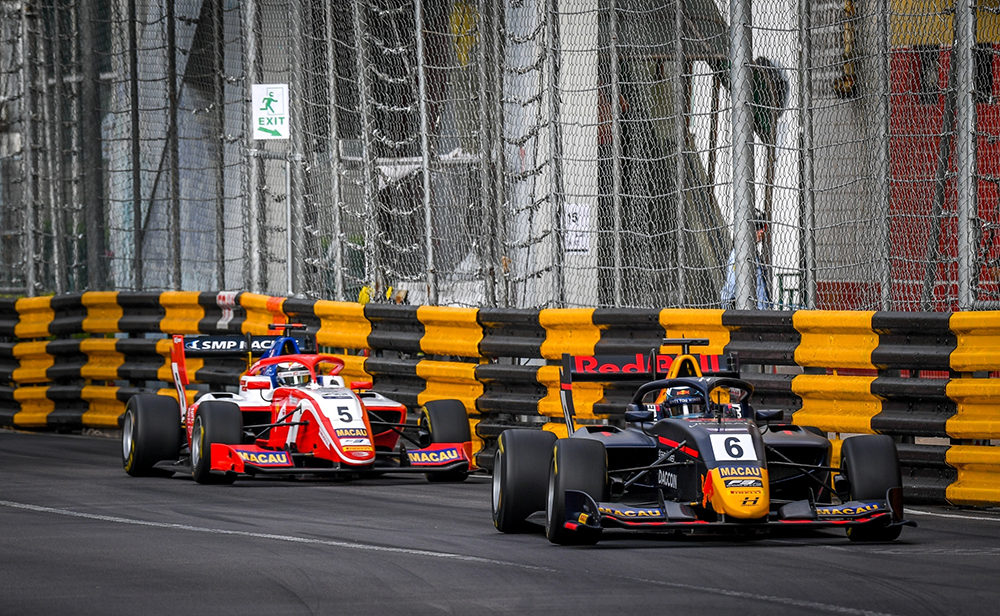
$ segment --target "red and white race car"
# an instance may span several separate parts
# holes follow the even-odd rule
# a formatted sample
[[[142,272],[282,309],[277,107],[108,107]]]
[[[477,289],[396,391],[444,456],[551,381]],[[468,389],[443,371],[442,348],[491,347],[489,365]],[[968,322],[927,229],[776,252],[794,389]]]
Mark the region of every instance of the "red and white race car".
[[[128,401],[122,427],[123,466],[130,476],[191,474],[198,483],[231,483],[243,475],[337,475],[360,476],[392,473],[424,473],[430,481],[463,481],[474,469],[469,421],[463,404],[456,400],[429,401],[421,409],[416,436],[412,435],[413,424],[407,424],[407,407],[355,383],[348,389],[339,374],[345,363],[333,355],[295,353],[266,356],[254,363],[240,379],[239,393],[217,392],[205,393],[189,406],[169,396],[150,394],[135,395]],[[183,336],[175,336],[171,367],[181,401],[187,382]],[[283,345],[279,337],[274,349],[298,350]],[[408,450],[402,440],[410,441],[415,448]]]

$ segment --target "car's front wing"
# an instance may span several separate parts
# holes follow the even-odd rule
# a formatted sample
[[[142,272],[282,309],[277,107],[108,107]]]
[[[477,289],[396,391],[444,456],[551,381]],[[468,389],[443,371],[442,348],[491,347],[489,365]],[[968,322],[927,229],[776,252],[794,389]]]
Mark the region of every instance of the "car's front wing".
[[[687,504],[668,501],[656,506],[638,507],[617,503],[597,502],[584,492],[568,490],[565,495],[565,529],[583,532],[609,528],[644,529],[648,530],[743,529],[750,528],[764,530],[783,527],[814,528],[845,527],[873,525],[890,526],[915,524],[902,518],[902,489],[895,488],[887,492],[887,499],[849,502],[838,506],[828,505],[816,505],[807,501],[798,501],[784,505],[778,511],[758,520],[710,521],[699,518],[694,508]]]

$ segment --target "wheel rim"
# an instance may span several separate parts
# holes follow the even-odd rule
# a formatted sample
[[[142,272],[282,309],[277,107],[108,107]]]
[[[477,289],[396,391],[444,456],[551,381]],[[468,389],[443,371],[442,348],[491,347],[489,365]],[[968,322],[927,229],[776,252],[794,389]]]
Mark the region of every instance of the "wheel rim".
[[[203,444],[204,432],[200,416],[195,421],[192,433],[191,452],[191,456],[192,468],[198,467],[201,457],[201,452]]]
[[[499,451],[495,454],[492,487],[492,502],[494,517],[498,514],[501,501],[501,473],[503,472],[501,455]]]
[[[133,436],[132,432],[134,424],[132,410],[125,411],[126,412],[123,424],[122,441],[123,455],[126,460],[128,459],[132,451],[133,443]]]

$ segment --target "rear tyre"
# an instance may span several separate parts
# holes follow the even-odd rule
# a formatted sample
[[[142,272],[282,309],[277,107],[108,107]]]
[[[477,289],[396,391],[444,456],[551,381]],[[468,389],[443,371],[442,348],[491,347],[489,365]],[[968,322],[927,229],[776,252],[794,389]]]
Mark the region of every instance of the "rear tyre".
[[[556,441],[549,476],[546,513],[546,535],[550,542],[562,545],[592,545],[600,540],[600,530],[575,531],[565,528],[565,490],[576,490],[584,492],[597,501],[606,500],[607,482],[607,459],[604,444],[595,440],[570,438]]]
[[[178,404],[172,397],[150,394],[140,394],[131,397],[128,401],[123,419],[122,438],[123,467],[129,476],[172,476],[172,471],[156,469],[152,465],[165,460],[177,461],[182,433]]]
[[[494,461],[492,484],[492,513],[495,527],[502,533],[521,533],[539,529],[536,525],[526,522],[526,518],[536,512],[545,510],[548,487],[548,474],[557,437],[554,433],[538,430],[510,429],[501,433]]]
[[[419,430],[421,434],[421,439],[431,444],[463,444],[471,441],[471,431],[467,414],[464,404],[458,400],[451,399],[447,400],[429,401],[423,406],[419,423]],[[426,473],[429,482],[463,482],[469,475],[468,469],[443,473]]]
[[[849,500],[881,500],[886,498],[886,493],[890,488],[901,487],[901,473],[895,444],[888,435],[862,435],[849,438],[844,441],[841,451],[841,471],[847,478],[849,485]],[[892,541],[900,536],[901,526],[869,526],[849,527],[846,534],[851,541]]]
[[[197,410],[193,424],[191,440],[191,453],[192,475],[196,482],[203,484],[232,484],[236,479],[236,473],[216,474],[211,473],[211,447],[212,443],[231,444],[241,444],[243,436],[241,412],[239,406],[231,402],[217,401],[207,401],[200,404]]]

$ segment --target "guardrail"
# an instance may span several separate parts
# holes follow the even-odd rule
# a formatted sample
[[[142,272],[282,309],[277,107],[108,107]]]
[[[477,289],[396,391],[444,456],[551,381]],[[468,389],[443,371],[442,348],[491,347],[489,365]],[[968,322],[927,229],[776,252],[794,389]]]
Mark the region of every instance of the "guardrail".
[[[666,337],[708,338],[705,354],[738,354],[746,378],[756,386],[753,402],[759,408],[782,408],[795,424],[816,426],[832,434],[837,452],[839,434],[884,433],[898,438],[908,500],[975,505],[1000,504],[1000,449],[988,445],[1000,435],[1000,359],[1000,312],[942,314],[808,311],[778,312],[702,310],[581,309],[513,310],[339,303],[228,292],[97,293],[0,301],[0,424],[28,428],[66,429],[116,426],[129,395],[152,389],[170,395],[167,334],[266,333],[269,322],[303,321],[318,344],[334,350],[345,360],[347,380],[372,380],[375,389],[414,408],[432,399],[455,398],[465,403],[476,438],[478,463],[489,468],[499,432],[511,426],[529,426],[565,433],[558,395],[558,360],[564,352],[577,355],[646,353]],[[584,422],[614,421],[630,392],[595,383],[581,383],[575,397],[578,416]],[[245,364],[193,359],[188,367],[194,382],[215,386],[234,385]]]

